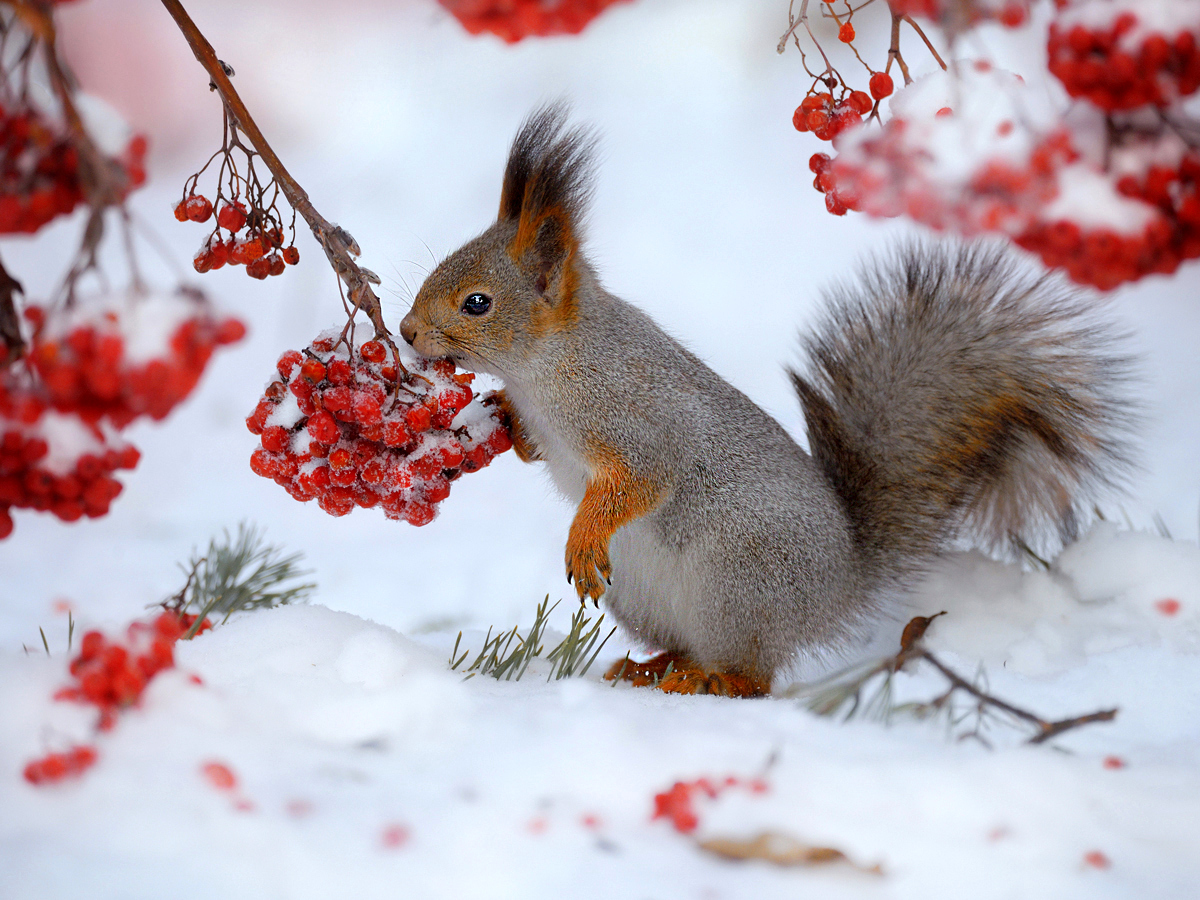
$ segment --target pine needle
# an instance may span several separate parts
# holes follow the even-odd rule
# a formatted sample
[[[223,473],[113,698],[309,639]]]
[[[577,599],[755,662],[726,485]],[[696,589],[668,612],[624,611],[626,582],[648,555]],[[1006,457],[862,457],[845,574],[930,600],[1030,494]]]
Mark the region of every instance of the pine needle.
[[[241,522],[235,538],[224,530],[221,539],[213,538],[203,556],[193,555],[184,571],[188,573],[187,583],[175,598],[178,610],[196,614],[197,618],[183,638],[191,638],[208,616],[220,616],[223,623],[235,612],[281,606],[306,599],[317,586],[312,582],[294,583],[312,573],[298,568],[303,556],[298,553],[284,556],[279,548],[265,543],[261,530]]]
[[[487,630],[483,647],[472,662],[464,669],[466,680],[478,675],[489,675],[498,680],[521,680],[533,659],[542,657],[544,648],[542,643],[550,615],[561,601],[550,606],[548,594],[536,609],[534,622],[524,637],[515,626],[492,637],[492,627]],[[568,635],[544,657],[552,666],[547,681],[586,674],[606,642],[617,629],[612,629],[597,646],[603,614],[593,622],[582,607],[572,618]],[[457,670],[468,658],[470,651],[459,652],[462,635],[460,630],[449,660],[450,670]]]

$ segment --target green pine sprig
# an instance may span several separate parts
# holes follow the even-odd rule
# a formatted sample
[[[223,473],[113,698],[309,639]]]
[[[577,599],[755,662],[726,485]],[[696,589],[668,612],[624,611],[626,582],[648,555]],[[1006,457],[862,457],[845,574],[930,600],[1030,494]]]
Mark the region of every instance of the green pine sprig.
[[[275,607],[305,600],[317,586],[314,582],[299,581],[312,573],[300,568],[302,554],[296,553],[284,556],[281,549],[265,542],[261,530],[241,522],[234,537],[225,529],[220,538],[212,538],[203,556],[194,552],[187,566],[181,566],[187,574],[187,580],[181,591],[165,604],[178,611],[197,614],[196,620],[183,637],[188,640],[194,635],[206,618],[220,616],[223,623],[235,612]]]

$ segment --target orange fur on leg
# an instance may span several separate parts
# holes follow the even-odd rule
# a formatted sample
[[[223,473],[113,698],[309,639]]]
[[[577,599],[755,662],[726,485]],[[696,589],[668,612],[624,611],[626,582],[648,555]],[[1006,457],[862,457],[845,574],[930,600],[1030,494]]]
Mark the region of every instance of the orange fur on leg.
[[[582,603],[590,596],[597,604],[604,591],[604,581],[610,581],[612,571],[608,551],[609,542],[616,529],[650,512],[661,499],[662,491],[647,479],[637,476],[615,452],[604,452],[592,465],[593,471],[570,529],[566,550],[566,565],[568,580],[573,580]]]

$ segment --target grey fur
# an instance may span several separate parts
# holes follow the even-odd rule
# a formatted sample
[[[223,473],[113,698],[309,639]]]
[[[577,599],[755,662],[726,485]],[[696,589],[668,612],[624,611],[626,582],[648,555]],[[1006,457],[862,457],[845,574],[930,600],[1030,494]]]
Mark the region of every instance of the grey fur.
[[[666,491],[653,511],[616,531],[610,543],[613,577],[604,598],[611,614],[647,646],[692,657],[705,666],[769,678],[804,653],[819,653],[858,637],[914,572],[958,535],[971,532],[992,546],[1018,535],[1033,541],[1053,522],[1066,537],[1078,526],[1097,491],[1118,483],[1127,463],[1126,359],[1111,351],[1113,337],[1088,316],[1082,300],[1048,279],[1031,279],[998,249],[910,245],[864,274],[860,285],[831,293],[826,323],[806,343],[811,361],[806,375],[792,373],[809,425],[815,460],[794,443],[779,424],[658,327],[645,313],[607,292],[577,246],[531,260],[508,255],[521,210],[506,199],[498,223],[443,261],[422,287],[401,331],[423,354],[452,356],[463,366],[502,377],[511,406],[562,495],[579,504],[589,479],[589,448],[616,448],[632,472]],[[587,144],[576,130],[563,137],[564,114],[552,107],[536,114],[517,137],[505,188],[579,215],[586,192]],[[495,298],[488,316],[465,319],[458,304],[472,290]],[[530,325],[566,308],[573,303],[571,325],[547,331]],[[529,181],[539,171],[550,191]],[[571,297],[555,292],[570,282]]]

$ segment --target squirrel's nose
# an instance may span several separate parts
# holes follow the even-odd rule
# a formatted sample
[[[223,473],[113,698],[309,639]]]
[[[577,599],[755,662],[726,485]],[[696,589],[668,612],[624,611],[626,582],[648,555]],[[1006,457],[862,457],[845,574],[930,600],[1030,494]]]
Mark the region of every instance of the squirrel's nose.
[[[400,333],[403,339],[411,346],[416,338],[416,326],[411,312],[404,317],[400,324]]]

